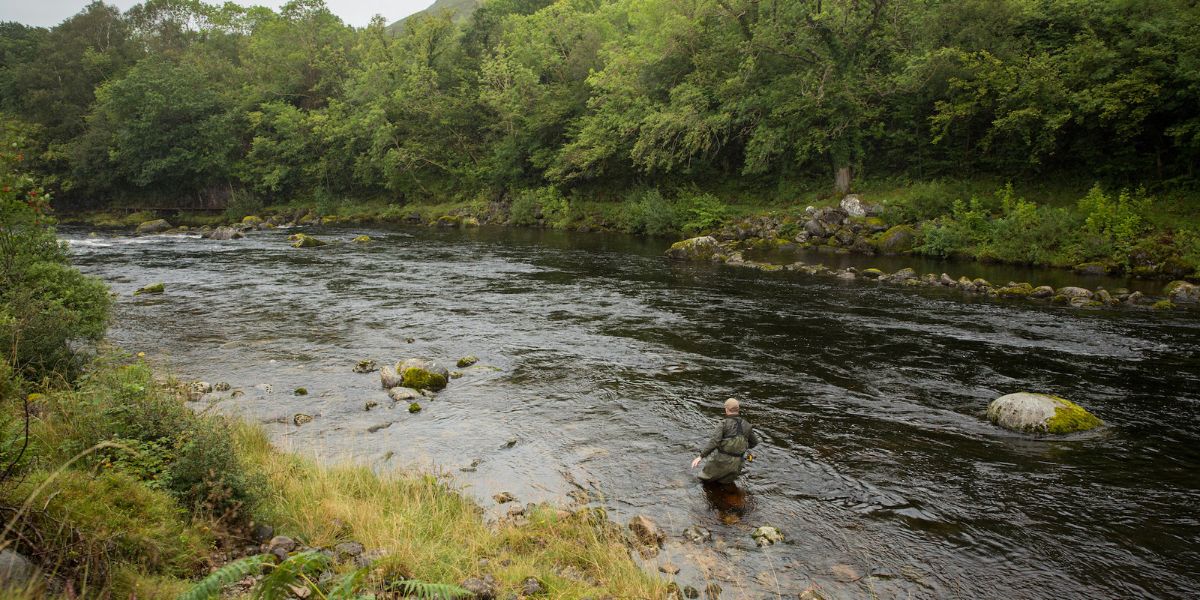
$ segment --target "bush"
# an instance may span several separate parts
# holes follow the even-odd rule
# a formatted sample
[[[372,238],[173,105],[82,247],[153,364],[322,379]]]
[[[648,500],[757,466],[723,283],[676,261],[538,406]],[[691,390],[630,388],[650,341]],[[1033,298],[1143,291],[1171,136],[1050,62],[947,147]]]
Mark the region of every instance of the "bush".
[[[10,365],[27,378],[40,379],[59,372],[69,378],[75,374],[78,366],[71,342],[99,340],[105,332],[110,304],[107,289],[99,280],[82,275],[68,264],[65,247],[56,240],[47,217],[48,204],[42,189],[29,177],[7,168],[0,170],[0,345],[9,355]]]
[[[684,233],[691,235],[700,233],[714,228],[720,225],[729,215],[729,209],[727,205],[714,195],[691,190],[680,194],[677,200],[677,210],[682,222],[680,228]]]
[[[980,251],[980,256],[1014,263],[1041,265],[1067,265],[1076,262],[1067,250],[1075,239],[1079,223],[1067,209],[1043,207],[1016,197],[1010,185],[998,191],[997,196],[1001,202],[1001,215],[993,220],[988,230],[988,241]]]
[[[1088,258],[1104,258],[1128,267],[1131,252],[1147,230],[1144,216],[1151,203],[1142,190],[1132,194],[1123,189],[1115,198],[1107,194],[1096,184],[1078,204],[1079,210],[1085,216],[1084,231],[1088,238],[1085,247]]]
[[[680,228],[676,207],[665,199],[657,188],[650,188],[636,191],[630,194],[621,213],[621,229],[625,232],[652,235],[666,235],[678,232]]]
[[[534,226],[542,224],[551,225],[565,225],[569,214],[569,202],[553,185],[539,188],[523,190],[516,193],[509,208],[509,220],[511,224],[522,226]]]

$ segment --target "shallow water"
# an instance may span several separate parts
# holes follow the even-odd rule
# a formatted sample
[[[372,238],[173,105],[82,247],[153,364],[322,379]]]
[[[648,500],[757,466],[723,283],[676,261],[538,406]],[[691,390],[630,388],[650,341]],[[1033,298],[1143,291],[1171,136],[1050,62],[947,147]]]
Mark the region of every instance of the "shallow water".
[[[496,515],[492,494],[509,490],[521,501],[570,502],[569,493],[583,487],[618,520],[645,513],[665,528],[671,539],[660,558],[681,565],[680,582],[702,588],[709,579],[721,583],[724,598],[792,597],[814,582],[831,598],[1186,598],[1200,591],[1200,315],[1193,311],[1076,310],[1023,301],[966,300],[956,293],[665,261],[663,242],[629,237],[516,230],[434,230],[422,229],[319,231],[324,239],[345,241],[367,232],[375,241],[297,250],[278,229],[227,243],[171,236],[86,238],[83,232],[64,231],[81,269],[104,278],[120,295],[112,338],[130,352],[142,351],[183,378],[230,382],[247,395],[218,401],[216,409],[264,422],[280,445],[337,461],[349,457],[380,467],[444,468]],[[727,522],[707,503],[688,466],[729,396],[739,396],[765,441],[742,481],[749,506],[737,522]],[[1110,424],[1101,432],[1060,440],[1034,440],[995,429],[981,417],[990,399],[1017,390],[1050,391],[1076,400]],[[354,362],[368,357],[385,364],[410,356],[429,356],[449,365],[467,353],[482,359],[416,415],[390,403],[375,374],[352,374]],[[786,543],[757,549],[748,533],[762,523],[782,529]],[[714,542],[696,546],[680,536],[693,523],[713,530]],[[165,281],[166,295],[132,297],[133,289]],[[295,412],[316,417],[301,428],[289,423]]]

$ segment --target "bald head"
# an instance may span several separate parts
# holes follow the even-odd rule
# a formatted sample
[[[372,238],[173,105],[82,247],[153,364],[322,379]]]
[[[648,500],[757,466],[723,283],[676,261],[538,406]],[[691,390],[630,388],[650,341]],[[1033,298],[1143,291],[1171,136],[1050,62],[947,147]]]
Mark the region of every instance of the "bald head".
[[[739,413],[740,408],[740,404],[738,400],[734,398],[728,398],[724,403],[724,410],[727,415],[735,415]]]

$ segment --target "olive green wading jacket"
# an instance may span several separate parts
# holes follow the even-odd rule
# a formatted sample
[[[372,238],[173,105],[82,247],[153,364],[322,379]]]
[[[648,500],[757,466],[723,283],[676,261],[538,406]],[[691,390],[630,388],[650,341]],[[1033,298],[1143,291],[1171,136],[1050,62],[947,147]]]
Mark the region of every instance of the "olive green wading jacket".
[[[726,416],[713,435],[700,452],[701,457],[711,457],[705,464],[699,478],[704,482],[731,483],[740,475],[744,461],[743,453],[729,451],[737,446],[735,441],[738,431],[738,422],[741,421],[741,435],[744,436],[747,448],[753,448],[758,444],[759,440],[751,425],[743,418],[732,416]]]

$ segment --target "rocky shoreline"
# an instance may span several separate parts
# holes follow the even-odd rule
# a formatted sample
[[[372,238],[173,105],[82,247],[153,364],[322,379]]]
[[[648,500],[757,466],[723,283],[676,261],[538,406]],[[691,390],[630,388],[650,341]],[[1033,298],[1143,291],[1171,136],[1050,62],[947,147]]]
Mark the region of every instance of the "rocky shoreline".
[[[745,259],[745,252],[761,249],[759,240],[719,240],[713,236],[702,236],[677,242],[666,251],[667,257],[679,260],[709,262],[769,272],[786,271],[835,278],[848,281],[858,280],[912,287],[942,288],[959,291],[968,295],[993,298],[1034,300],[1078,308],[1124,307],[1163,310],[1173,309],[1180,305],[1200,303],[1200,286],[1183,280],[1172,281],[1163,288],[1162,296],[1152,296],[1122,288],[1109,291],[1100,286],[1094,290],[1075,286],[1054,287],[1023,282],[1009,282],[999,286],[981,278],[960,277],[956,279],[944,272],[919,274],[913,268],[904,268],[890,274],[875,268],[859,269],[852,267],[836,270],[821,264],[811,264],[800,261],[784,264],[778,264]],[[889,241],[901,236],[885,236]]]
[[[1122,307],[1163,310],[1200,303],[1200,284],[1180,278],[1165,284],[1160,296],[1121,288],[1110,290],[1099,287],[1095,289],[1073,286],[1054,287],[1014,281],[999,285],[978,277],[952,277],[946,273],[918,273],[909,267],[888,273],[876,268],[859,269],[852,267],[835,270],[821,264],[811,264],[800,261],[782,264],[746,259],[748,253],[768,251],[785,252],[812,249],[869,256],[906,254],[912,250],[917,231],[910,225],[887,226],[880,216],[881,207],[864,203],[857,195],[848,195],[837,207],[807,208],[801,230],[791,240],[781,237],[783,230],[795,225],[773,217],[757,217],[724,227],[711,235],[690,238],[673,244],[666,252],[667,257],[680,260],[713,262],[763,271],[788,271],[847,280],[861,280],[913,287],[945,288],[973,296],[1006,299],[1025,299],[1078,308]],[[242,238],[248,232],[267,229],[330,225],[347,221],[333,217],[319,217],[310,211],[297,211],[291,215],[277,214],[269,217],[247,216],[240,222],[229,225],[190,227],[173,225],[164,218],[143,222],[134,229],[136,234],[199,234],[205,239],[230,240]],[[447,228],[467,228],[481,226],[478,218],[453,214],[428,220],[413,212],[405,219],[408,224]],[[294,233],[288,240],[294,248],[313,248],[323,246],[326,242],[304,233]],[[1087,263],[1076,266],[1075,271],[1085,275],[1107,274],[1105,265]],[[369,236],[357,236],[353,241],[360,243],[370,242]]]

